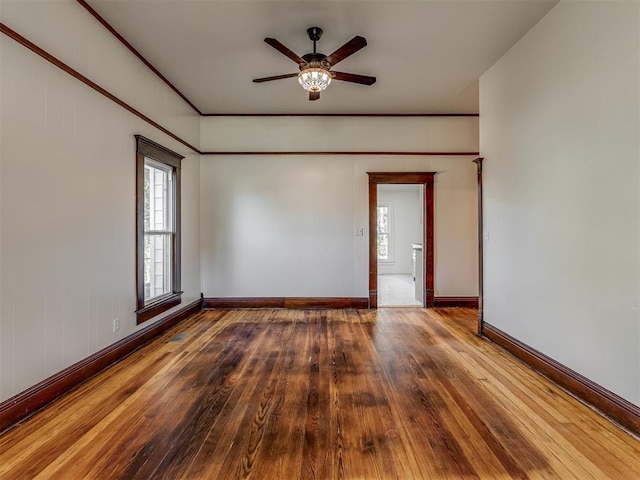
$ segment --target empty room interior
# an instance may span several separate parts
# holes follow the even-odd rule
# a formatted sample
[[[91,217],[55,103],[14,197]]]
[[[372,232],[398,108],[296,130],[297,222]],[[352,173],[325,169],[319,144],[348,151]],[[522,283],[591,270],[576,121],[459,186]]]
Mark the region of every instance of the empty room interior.
[[[0,479],[160,478],[369,479],[640,478],[640,1],[511,0],[247,1],[201,0],[0,0]]]

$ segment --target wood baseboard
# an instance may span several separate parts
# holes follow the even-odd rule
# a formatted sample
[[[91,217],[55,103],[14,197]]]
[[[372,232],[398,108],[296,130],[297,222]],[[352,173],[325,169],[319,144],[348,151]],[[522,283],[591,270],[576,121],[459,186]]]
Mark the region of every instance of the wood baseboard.
[[[370,308],[368,298],[364,297],[264,297],[210,297],[204,299],[204,308],[210,309],[219,308],[229,309],[244,308],[279,308],[302,309],[345,309],[349,308],[362,309]],[[455,307],[478,308],[478,297],[435,297],[435,307]]]
[[[594,407],[635,434],[640,436],[640,408],[549,357],[514,338],[497,328],[485,322],[483,329],[484,336],[509,352],[527,364],[531,367],[580,399]]]
[[[249,308],[274,308],[297,309],[365,309],[369,308],[369,300],[365,297],[360,298],[356,297],[352,298],[348,297],[237,297],[215,298],[209,298],[203,299],[203,308],[211,309],[218,308],[226,309]]]
[[[436,296],[438,297],[434,297],[434,307],[457,307],[474,308],[478,308],[479,302],[478,297],[440,297]]]
[[[96,374],[122,359],[146,343],[183,320],[201,310],[201,300],[197,300],[153,324],[141,329],[79,362],[46,379],[32,387],[0,403],[0,433],[39,410],[59,397],[75,388]]]

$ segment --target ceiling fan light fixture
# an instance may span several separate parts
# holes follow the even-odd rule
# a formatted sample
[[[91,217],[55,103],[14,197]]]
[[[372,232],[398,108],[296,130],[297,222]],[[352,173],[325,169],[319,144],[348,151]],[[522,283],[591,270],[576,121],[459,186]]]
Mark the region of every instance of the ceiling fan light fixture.
[[[348,82],[364,85],[373,85],[376,81],[376,77],[342,72],[330,71],[336,64],[365,47],[367,43],[365,37],[355,36],[328,56],[317,51],[316,44],[323,32],[320,27],[311,27],[306,31],[313,44],[313,52],[300,56],[274,38],[266,37],[263,41],[296,63],[299,69],[299,73],[290,73],[253,79],[253,83],[259,83],[290,78],[298,76],[298,82],[308,94],[309,101],[318,100],[322,91],[326,90],[332,80]]]
[[[331,82],[331,74],[327,69],[316,67],[309,67],[302,70],[298,75],[298,80],[301,86],[308,92],[320,92],[325,90]]]

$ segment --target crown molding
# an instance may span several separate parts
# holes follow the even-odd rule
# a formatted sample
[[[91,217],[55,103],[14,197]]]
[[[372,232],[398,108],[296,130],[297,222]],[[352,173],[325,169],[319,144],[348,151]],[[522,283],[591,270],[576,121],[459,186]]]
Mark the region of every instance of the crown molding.
[[[198,114],[202,116],[202,112],[172,83],[161,73],[141,54],[98,13],[84,0],[76,0],[78,4],[79,4],[84,8],[100,23],[119,41],[129,50],[145,65],[180,97]]]
[[[246,156],[255,155],[272,156],[276,155],[281,156],[300,156],[307,155],[330,156],[334,155],[347,156],[367,156],[380,156],[384,155],[391,156],[477,156],[479,152],[450,152],[428,151],[201,151],[200,155],[234,156],[241,155]]]
[[[372,117],[377,118],[410,117],[479,117],[479,113],[203,113],[202,117]]]

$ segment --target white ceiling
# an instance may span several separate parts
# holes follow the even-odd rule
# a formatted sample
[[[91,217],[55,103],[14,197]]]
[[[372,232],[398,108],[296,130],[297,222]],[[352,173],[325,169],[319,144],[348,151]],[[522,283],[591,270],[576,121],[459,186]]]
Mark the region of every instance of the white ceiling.
[[[290,1],[268,0],[88,0],[89,4],[192,102],[204,113],[478,113],[478,78],[556,4],[558,0],[390,0]],[[320,26],[325,32],[318,44],[318,51],[329,54],[356,35],[365,36],[368,46],[339,63],[335,70],[378,77],[373,87],[334,81],[318,101],[310,102],[295,78],[257,84],[252,82],[253,78],[297,72],[297,64],[263,42],[264,37],[273,37],[301,56],[313,50],[305,30],[311,26]]]

